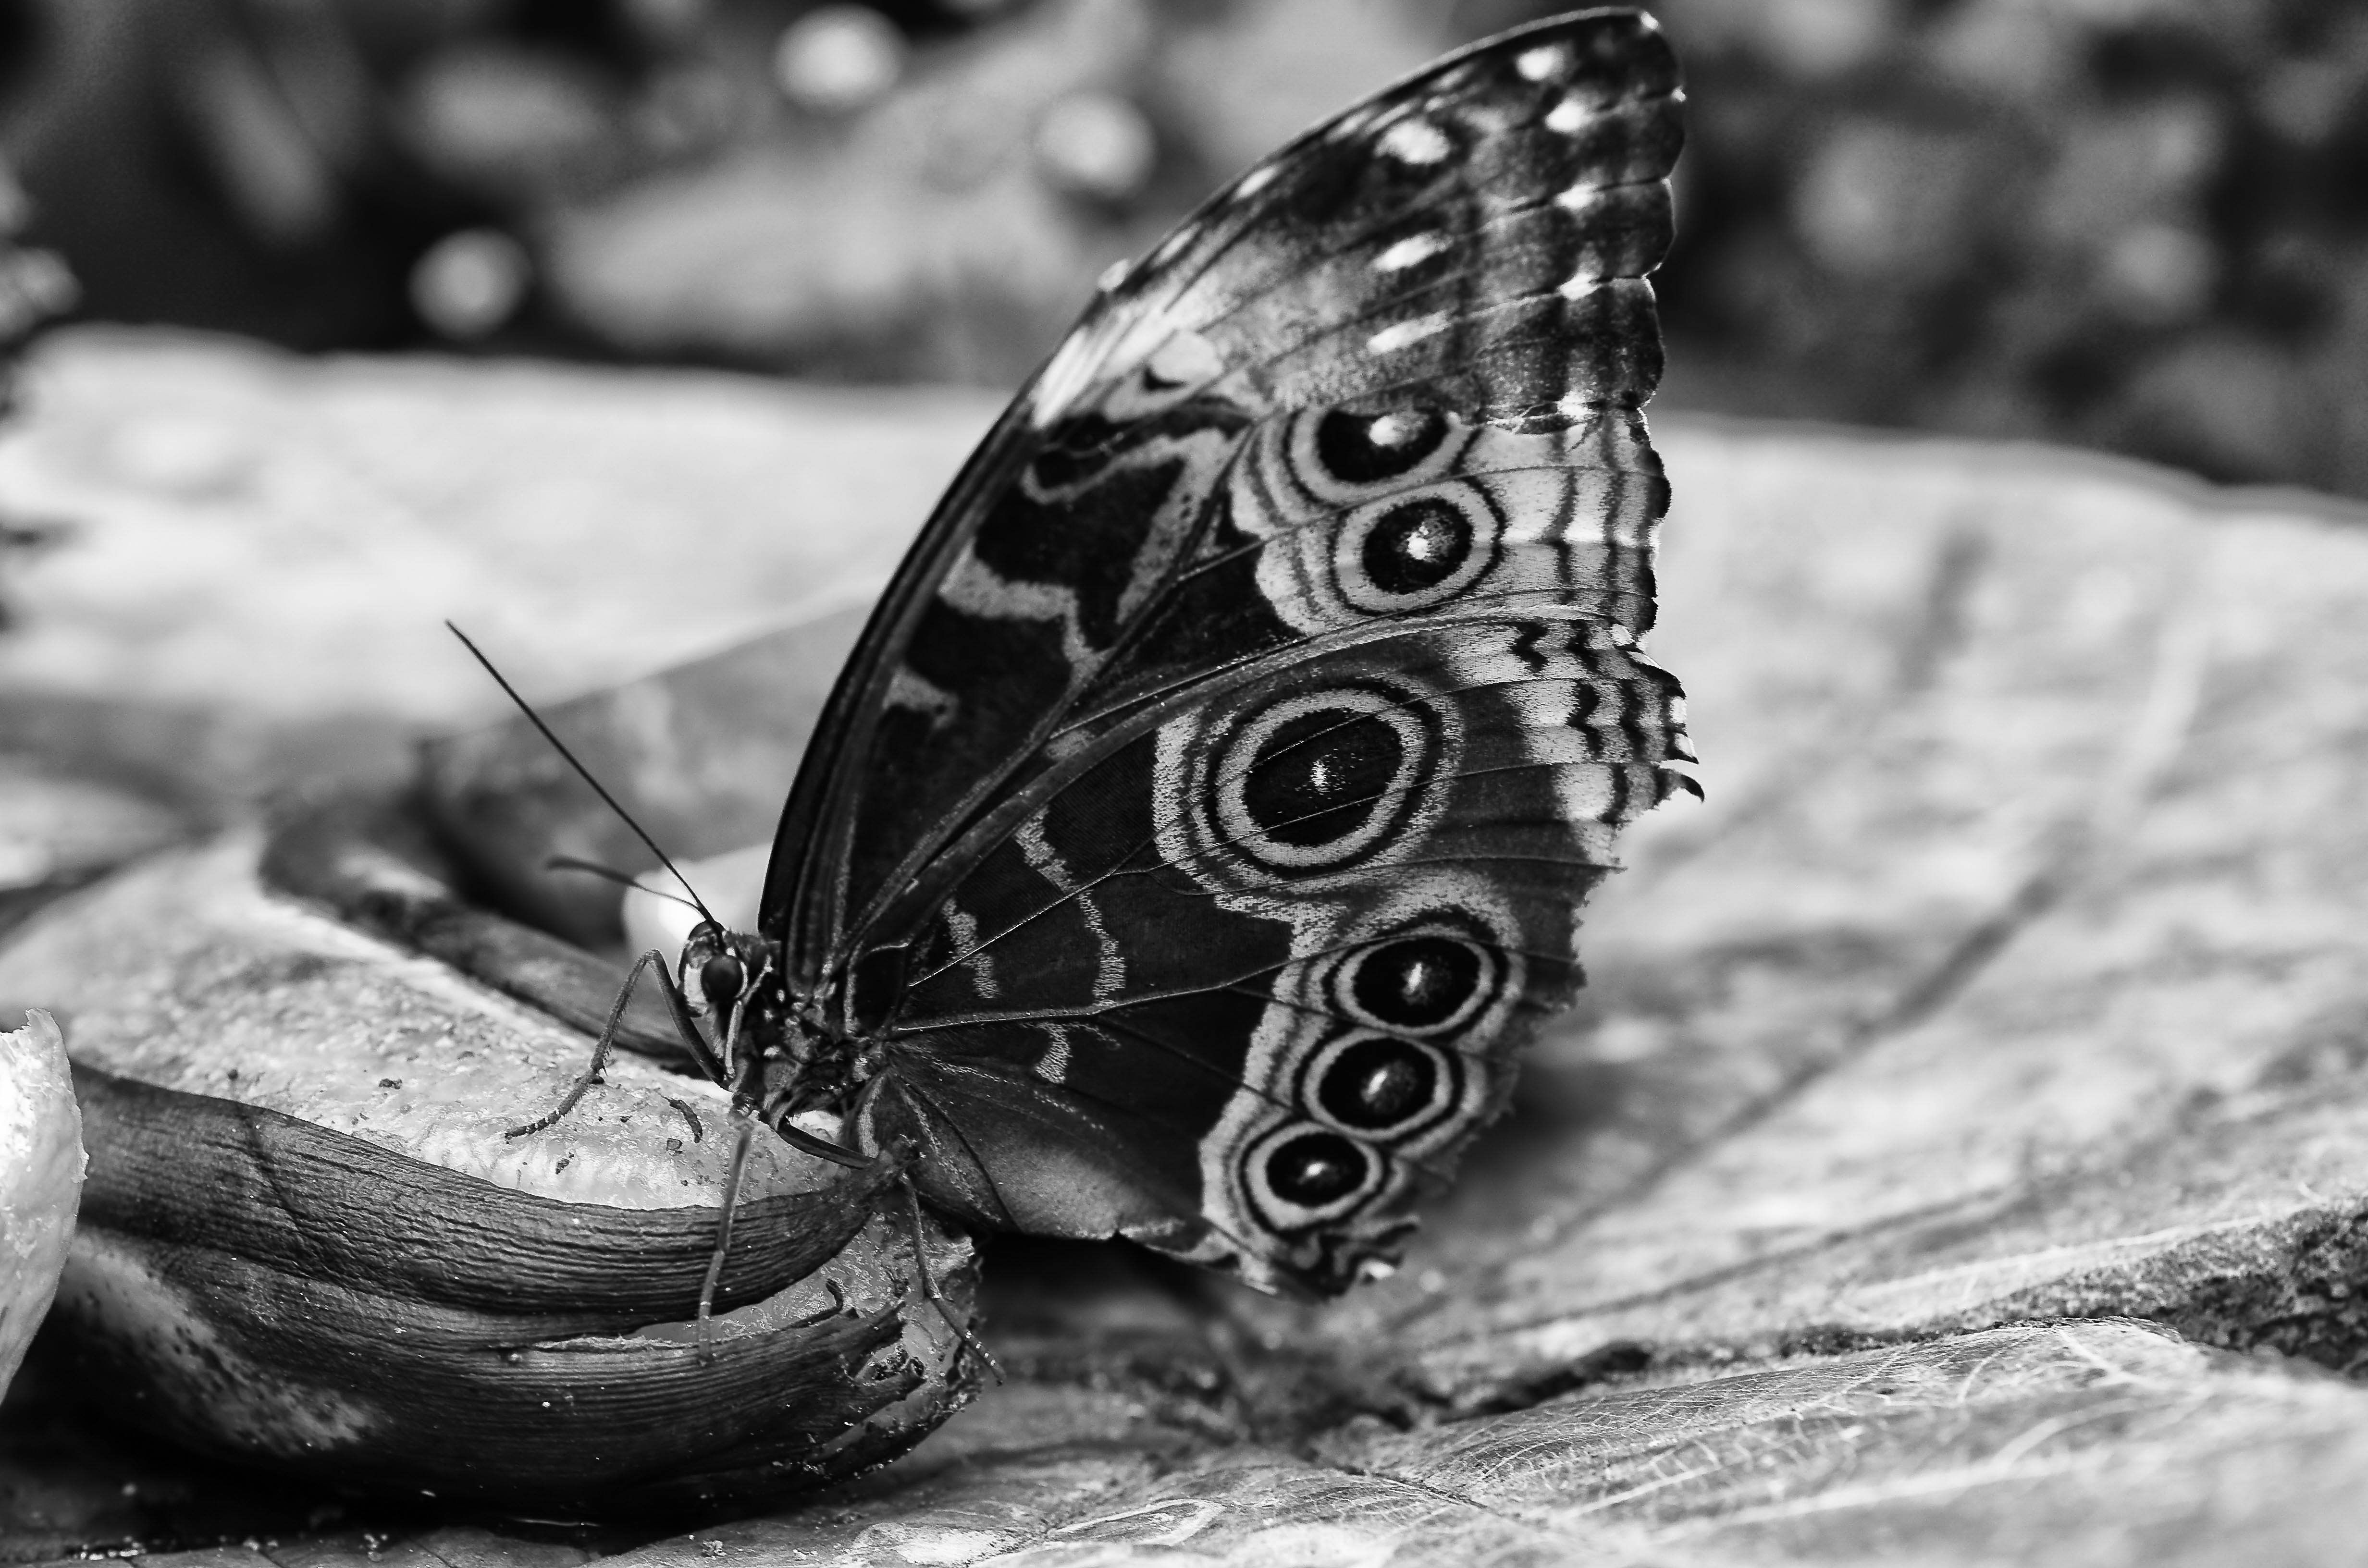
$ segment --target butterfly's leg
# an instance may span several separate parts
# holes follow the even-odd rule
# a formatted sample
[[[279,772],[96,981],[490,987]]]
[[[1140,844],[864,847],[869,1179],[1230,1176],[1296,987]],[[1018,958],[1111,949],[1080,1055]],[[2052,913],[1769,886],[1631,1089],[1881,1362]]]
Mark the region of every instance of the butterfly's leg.
[[[938,1289],[928,1264],[921,1210],[917,1189],[907,1174],[898,1176],[907,1199],[914,1259],[924,1299],[934,1306],[944,1322],[957,1334],[961,1346],[973,1352],[999,1384],[1005,1381],[1005,1374],[998,1361],[966,1324],[958,1319]]]
[[[600,1077],[637,982],[645,968],[653,968],[665,993],[677,1029],[695,1062],[712,1079],[723,1085],[721,1064],[695,1025],[687,1002],[660,952],[653,949],[639,957],[620,987],[595,1048],[592,1060],[552,1110],[537,1120],[505,1131],[506,1140],[534,1134],[553,1126],[574,1108],[589,1088],[601,1081]]]
[[[735,1108],[734,1117],[738,1129],[723,1203],[716,1243],[701,1286],[696,1315],[696,1335],[699,1358],[704,1363],[711,1356],[710,1325],[714,1300],[730,1246],[736,1213],[736,1206],[757,1122]]]

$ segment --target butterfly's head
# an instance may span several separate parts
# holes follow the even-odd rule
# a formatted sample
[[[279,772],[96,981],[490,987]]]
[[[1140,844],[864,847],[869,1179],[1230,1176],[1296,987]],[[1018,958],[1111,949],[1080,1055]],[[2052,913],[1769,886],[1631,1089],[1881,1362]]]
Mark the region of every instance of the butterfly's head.
[[[678,982],[695,1014],[728,1019],[735,1009],[750,1003],[771,969],[768,947],[760,937],[729,931],[714,921],[703,920],[692,928],[684,945],[677,969]]]

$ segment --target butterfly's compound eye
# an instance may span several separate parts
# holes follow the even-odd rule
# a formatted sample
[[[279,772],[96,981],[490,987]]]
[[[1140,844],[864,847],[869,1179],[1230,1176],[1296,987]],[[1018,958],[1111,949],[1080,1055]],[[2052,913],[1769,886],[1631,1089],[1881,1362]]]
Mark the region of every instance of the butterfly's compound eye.
[[[700,987],[710,1006],[719,1011],[728,1010],[740,998],[746,981],[745,967],[735,956],[726,953],[711,957],[702,963],[699,975]]]

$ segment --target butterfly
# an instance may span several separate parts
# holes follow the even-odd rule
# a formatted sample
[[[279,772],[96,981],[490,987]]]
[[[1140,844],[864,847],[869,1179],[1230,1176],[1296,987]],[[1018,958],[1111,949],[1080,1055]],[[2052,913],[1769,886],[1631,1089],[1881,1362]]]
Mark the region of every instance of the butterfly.
[[[1681,97],[1673,54],[1648,17],[1600,10],[1537,23],[1454,54],[1307,132],[1231,183],[1099,294],[961,472],[884,594],[827,703],[783,810],[754,931],[702,919],[675,961],[649,953],[687,1045],[754,1124],[848,1163],[894,1151],[929,1205],[972,1226],[1071,1238],[1122,1237],[1270,1290],[1327,1294],[1387,1267],[1462,1150],[1508,1102],[1518,1045],[1578,987],[1577,906],[1611,868],[1618,828],[1691,781],[1679,686],[1641,650],[1654,616],[1654,536],[1668,491],[1640,413],[1661,369],[1650,273],[1668,245]]]

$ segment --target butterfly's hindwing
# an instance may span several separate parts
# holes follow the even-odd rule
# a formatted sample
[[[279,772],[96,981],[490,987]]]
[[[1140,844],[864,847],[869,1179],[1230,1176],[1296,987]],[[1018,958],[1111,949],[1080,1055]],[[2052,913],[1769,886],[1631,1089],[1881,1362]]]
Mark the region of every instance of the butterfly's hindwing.
[[[1611,862],[1612,830],[1669,788],[1664,764],[1682,755],[1671,683],[1595,621],[1570,619],[1435,626],[1302,664],[1167,719],[1145,743],[1136,740],[1058,792],[958,886],[923,949],[936,960],[906,996],[905,1023],[924,1083],[949,1056],[1030,1064],[1047,1096],[1067,1096],[1105,1121],[1125,1106],[1168,1147],[1156,1165],[1183,1192],[1175,1151],[1194,1137],[1190,1256],[1245,1267],[1253,1278],[1336,1283],[1400,1232],[1405,1201],[1443,1175],[1440,1158],[1503,1107],[1517,1026],[1562,1004],[1577,983],[1575,903]],[[1363,1176],[1318,1204],[1312,1169],[1322,1153],[1337,1183],[1352,1165]],[[1033,1228],[1038,1218],[1024,1207],[992,1218]]]
[[[1668,494],[1638,412],[1659,373],[1648,273],[1668,241],[1668,170],[1678,148],[1676,71],[1656,31],[1633,13],[1600,13],[1538,26],[1440,65],[1298,141],[1233,185],[1101,298],[994,436],[917,547],[845,678],[785,818],[765,914],[799,984],[825,990],[877,949],[896,949],[905,982],[878,1034],[887,1067],[860,1108],[863,1136],[915,1138],[931,1199],[977,1221],[1066,1235],[1124,1234],[1264,1284],[1338,1288],[1402,1235],[1410,1206],[1508,1095],[1514,1046],[1577,986],[1577,905],[1611,864],[1616,828],[1668,792],[1686,755],[1678,688],[1638,649],[1653,616],[1652,538]]]

